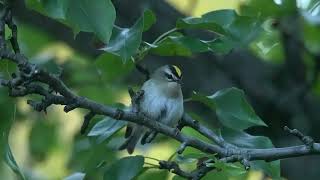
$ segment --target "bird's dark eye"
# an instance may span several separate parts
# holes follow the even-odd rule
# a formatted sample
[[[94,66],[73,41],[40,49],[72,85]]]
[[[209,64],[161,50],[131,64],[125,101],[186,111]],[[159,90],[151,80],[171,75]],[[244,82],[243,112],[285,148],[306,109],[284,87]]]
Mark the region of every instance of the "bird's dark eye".
[[[165,73],[165,77],[166,76],[168,80],[173,80],[173,76],[171,74]]]

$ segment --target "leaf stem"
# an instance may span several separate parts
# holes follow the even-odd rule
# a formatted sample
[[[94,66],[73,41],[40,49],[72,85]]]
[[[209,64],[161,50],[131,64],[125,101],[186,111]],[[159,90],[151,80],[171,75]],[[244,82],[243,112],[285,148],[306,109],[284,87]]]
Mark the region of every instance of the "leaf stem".
[[[159,161],[157,162],[161,161],[161,160],[151,157],[149,157],[145,156],[144,158],[156,161]]]
[[[178,28],[174,28],[160,35],[152,44],[154,44],[154,45],[170,34],[178,30]]]
[[[147,168],[159,168],[159,165],[154,164],[146,162],[143,164],[148,165],[152,166]]]

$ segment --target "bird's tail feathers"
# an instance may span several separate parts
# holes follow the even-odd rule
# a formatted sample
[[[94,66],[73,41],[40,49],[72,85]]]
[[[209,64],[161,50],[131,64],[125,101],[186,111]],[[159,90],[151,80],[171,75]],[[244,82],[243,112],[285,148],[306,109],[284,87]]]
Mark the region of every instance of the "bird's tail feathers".
[[[129,136],[126,140],[119,148],[119,150],[122,150],[127,149],[128,153],[131,154],[133,153],[136,145],[140,139],[140,138],[143,133],[143,129],[141,127],[137,127],[139,128],[134,129],[133,133]]]

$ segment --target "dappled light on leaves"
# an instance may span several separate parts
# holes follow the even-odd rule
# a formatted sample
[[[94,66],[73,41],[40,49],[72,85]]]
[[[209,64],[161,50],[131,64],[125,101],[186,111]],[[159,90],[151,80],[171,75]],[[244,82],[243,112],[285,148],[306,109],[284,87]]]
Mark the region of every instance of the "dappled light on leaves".
[[[213,179],[248,180],[289,178],[306,172],[317,174],[315,168],[305,156],[312,155],[315,160],[320,153],[319,137],[315,130],[318,126],[320,87],[319,73],[320,61],[319,25],[320,3],[316,0],[241,0],[220,1],[198,0],[177,0],[136,2],[103,0],[90,1],[86,0],[24,0],[26,7],[18,1],[2,1],[0,3],[0,107],[1,125],[0,151],[4,159],[0,166],[0,179],[86,179],[117,179],[121,180],[172,179]],[[152,106],[140,107],[141,100],[150,94],[147,89],[139,90],[146,80],[157,79],[166,76],[165,84],[181,83],[184,99],[184,113],[182,118],[174,127],[163,124],[159,119],[167,116],[168,107],[154,109],[162,113],[156,117],[142,113],[141,108],[149,111]],[[134,136],[131,124],[140,124],[145,134],[130,157],[126,151],[118,151],[126,138]],[[153,71],[164,64],[179,66],[183,72],[182,83],[165,71],[157,75]],[[288,163],[282,159],[294,159],[300,156],[305,157],[306,167],[301,168],[301,163]],[[159,92],[152,102],[159,100],[160,96],[169,97],[169,84]],[[291,164],[298,164],[299,171]]]

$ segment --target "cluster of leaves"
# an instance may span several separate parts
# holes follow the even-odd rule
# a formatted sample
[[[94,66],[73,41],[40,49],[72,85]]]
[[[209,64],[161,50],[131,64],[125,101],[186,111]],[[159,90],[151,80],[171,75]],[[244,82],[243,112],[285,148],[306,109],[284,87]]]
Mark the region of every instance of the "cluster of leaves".
[[[233,49],[248,48],[258,55],[266,59],[282,60],[282,52],[279,34],[272,26],[274,20],[296,12],[296,4],[291,0],[283,0],[281,4],[277,4],[273,1],[267,0],[254,0],[246,1],[240,8],[240,14],[233,10],[221,10],[209,12],[199,17],[189,17],[177,20],[176,26],[152,42],[146,42],[142,40],[142,34],[150,28],[156,21],[156,15],[150,10],[144,11],[141,17],[130,27],[123,28],[115,25],[116,12],[111,0],[97,0],[93,1],[83,0],[25,0],[27,7],[56,20],[70,27],[76,36],[80,31],[91,32],[102,42],[107,45],[100,49],[102,53],[94,62],[103,81],[111,82],[132,70],[135,62],[140,60],[149,53],[162,56],[191,56],[195,53],[211,52],[222,55],[228,53]],[[136,178],[143,179],[148,177],[148,173],[152,168],[145,165],[145,158],[141,156],[132,156],[119,159],[104,156],[109,149],[104,145],[112,143],[112,139],[117,138],[117,132],[124,127],[125,123],[107,117],[102,119],[98,119],[86,137],[82,137],[76,143],[72,159],[74,166],[79,172],[71,175],[67,179],[81,178],[85,176],[92,177],[104,177],[104,179],[129,179]],[[240,147],[253,148],[272,148],[273,144],[268,137],[252,136],[244,131],[249,128],[256,126],[266,126],[264,122],[259,118],[246,100],[244,93],[240,90],[235,88],[220,90],[209,97],[198,93],[193,93],[192,100],[201,102],[215,112],[222,125],[220,129],[216,130],[226,141]],[[217,168],[204,178],[210,179],[219,178],[223,179],[230,176],[245,177],[247,172],[238,164],[228,164],[217,161],[208,165]],[[301,9],[305,31],[310,33],[306,33],[306,43],[311,50],[320,50],[312,34],[318,33],[313,27],[320,24],[312,15],[313,4],[309,8]],[[263,171],[270,176],[276,178],[280,177],[280,165],[279,161],[272,162],[254,161],[252,167]],[[197,152],[188,153],[187,150],[185,154],[173,157],[178,163],[195,163],[204,156],[209,157],[213,156]],[[212,34],[209,39],[202,39],[198,37],[185,35],[184,30],[195,30]],[[22,175],[10,151],[6,150],[9,164],[15,171]],[[34,142],[31,150],[39,154],[46,152],[48,147],[42,147]],[[39,133],[35,127],[32,132],[33,141],[42,142],[41,137],[48,139],[45,135],[38,137]],[[168,172],[163,171],[154,173],[158,178],[166,177]],[[82,88],[79,93],[84,96],[88,90]],[[78,148],[78,144],[87,144],[95,145],[89,146]],[[104,102],[113,103],[111,95]],[[11,107],[2,105],[9,103],[1,103],[0,109]],[[39,44],[44,44],[47,40],[41,40]],[[75,78],[70,82],[77,82]],[[180,179],[176,175],[173,179]],[[1,97],[0,101],[7,100]],[[11,113],[6,117],[12,117]],[[106,92],[102,92],[104,97]]]

